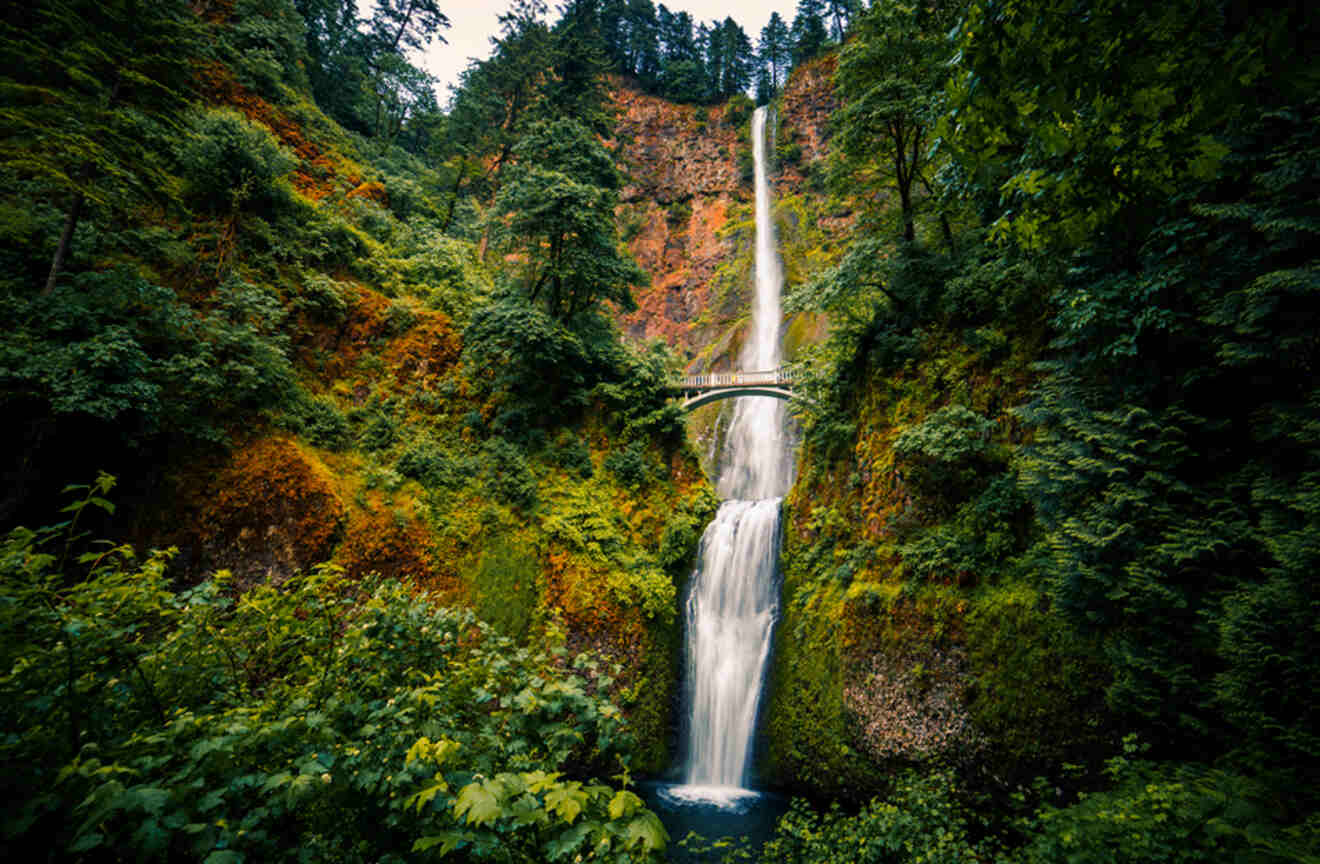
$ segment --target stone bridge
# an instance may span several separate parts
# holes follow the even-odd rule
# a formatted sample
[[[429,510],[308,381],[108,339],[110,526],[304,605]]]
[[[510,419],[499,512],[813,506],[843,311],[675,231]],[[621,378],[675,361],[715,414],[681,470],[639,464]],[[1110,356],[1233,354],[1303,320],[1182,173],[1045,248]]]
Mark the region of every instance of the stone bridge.
[[[793,396],[791,372],[782,368],[765,371],[739,371],[693,375],[687,376],[672,383],[669,388],[675,395],[683,399],[681,406],[685,412],[715,401],[742,396],[757,396],[789,400]]]

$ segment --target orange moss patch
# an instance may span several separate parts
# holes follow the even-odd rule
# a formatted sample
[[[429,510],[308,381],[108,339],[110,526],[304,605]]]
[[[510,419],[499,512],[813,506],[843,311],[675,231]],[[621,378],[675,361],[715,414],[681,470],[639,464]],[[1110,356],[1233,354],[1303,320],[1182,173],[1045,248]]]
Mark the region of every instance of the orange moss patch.
[[[266,126],[286,146],[293,150],[302,163],[291,178],[296,191],[313,200],[324,198],[334,190],[333,179],[337,172],[333,161],[321,147],[304,137],[300,125],[237,81],[228,67],[216,60],[199,64],[196,72],[201,93],[212,102],[231,105],[242,112],[249,120]]]
[[[363,353],[371,347],[371,343],[384,335],[386,316],[390,301],[382,295],[350,281],[354,293],[348,299],[350,306],[343,320],[336,326],[329,326],[305,317],[299,321],[298,333],[300,337],[299,346],[304,364],[311,368],[310,352],[321,351],[321,376],[326,381],[333,381],[346,376]]]
[[[392,370],[398,383],[416,388],[429,389],[456,363],[461,353],[462,345],[459,334],[453,329],[451,320],[442,313],[428,312],[410,331],[390,345],[385,357],[386,366]]]
[[[345,519],[345,506],[335,492],[328,472],[317,458],[286,437],[260,439],[238,450],[207,488],[205,500],[191,533],[198,538],[206,569],[228,568],[240,578],[280,578],[328,559]]]
[[[389,207],[389,201],[388,194],[383,183],[373,181],[360,184],[347,193],[345,199],[361,198],[372,201],[384,207]]]
[[[350,524],[344,541],[335,558],[351,576],[364,576],[373,572],[388,578],[412,580],[420,587],[445,592],[457,592],[458,582],[456,573],[442,571],[431,553],[432,538],[425,525],[414,519],[379,512],[367,514],[356,514]]]

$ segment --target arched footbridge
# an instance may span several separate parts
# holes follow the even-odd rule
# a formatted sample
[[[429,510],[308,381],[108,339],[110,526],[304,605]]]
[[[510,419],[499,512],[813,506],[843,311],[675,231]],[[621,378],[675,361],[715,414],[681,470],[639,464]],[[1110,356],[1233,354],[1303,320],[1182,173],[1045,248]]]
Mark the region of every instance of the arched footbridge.
[[[670,391],[683,400],[681,406],[682,410],[689,411],[708,403],[724,399],[745,396],[756,396],[790,400],[793,395],[793,376],[787,369],[779,368],[766,371],[737,371],[686,376],[670,384]]]

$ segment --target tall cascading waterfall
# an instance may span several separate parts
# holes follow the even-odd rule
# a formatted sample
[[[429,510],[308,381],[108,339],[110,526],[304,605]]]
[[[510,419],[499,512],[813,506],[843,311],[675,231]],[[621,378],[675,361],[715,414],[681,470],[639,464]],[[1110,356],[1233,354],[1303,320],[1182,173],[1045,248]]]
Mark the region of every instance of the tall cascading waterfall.
[[[781,400],[763,397],[737,398],[715,485],[725,500],[701,539],[699,566],[694,576],[686,608],[689,715],[687,719],[684,778],[692,797],[717,801],[734,800],[747,781],[752,740],[778,606],[775,576],[779,547],[781,501],[792,482],[793,459],[787,431],[786,404]],[[750,335],[739,362],[744,371],[774,370],[780,363],[782,273],[776,247],[766,166],[766,108],[758,108],[752,118],[752,132],[755,162],[756,276]]]

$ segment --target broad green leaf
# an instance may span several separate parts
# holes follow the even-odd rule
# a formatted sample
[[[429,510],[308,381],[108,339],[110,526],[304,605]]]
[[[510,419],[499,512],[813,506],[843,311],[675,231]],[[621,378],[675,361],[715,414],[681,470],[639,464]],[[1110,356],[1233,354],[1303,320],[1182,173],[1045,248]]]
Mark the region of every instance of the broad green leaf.
[[[485,781],[469,783],[459,793],[454,805],[455,816],[466,820],[467,824],[489,825],[497,820],[501,812],[500,804],[495,794],[487,788]]]
[[[573,782],[561,785],[547,792],[545,799],[547,809],[558,814],[565,822],[572,823],[582,811],[587,801],[587,796],[580,788],[581,783]]]
[[[613,820],[617,820],[631,815],[644,803],[636,794],[626,790],[622,790],[614,795],[608,806],[609,817]]]
[[[447,783],[443,779],[432,785],[410,797],[406,801],[406,806],[413,806],[419,814],[424,806],[432,801],[440,792],[447,792],[449,788]]]
[[[661,850],[665,848],[669,838],[664,826],[653,812],[647,811],[631,820],[628,824],[628,844],[629,848],[639,844],[648,852]]]
[[[470,832],[452,831],[446,831],[436,835],[430,835],[417,839],[412,846],[412,851],[417,852],[426,851],[440,845],[440,855],[444,856],[472,841],[473,836]]]

